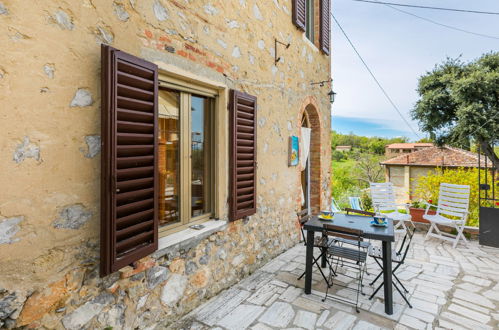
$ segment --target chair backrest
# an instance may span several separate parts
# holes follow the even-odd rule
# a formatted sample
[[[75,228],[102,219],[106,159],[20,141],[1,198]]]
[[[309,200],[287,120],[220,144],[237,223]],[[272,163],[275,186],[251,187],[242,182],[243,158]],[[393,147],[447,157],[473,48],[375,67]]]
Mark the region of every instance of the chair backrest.
[[[363,236],[364,234],[362,230],[354,229],[346,227],[339,226],[331,224],[324,224],[323,228],[323,235],[342,238],[357,242],[360,248],[360,242],[364,241],[363,240]]]
[[[337,204],[334,198],[332,198],[331,205],[331,211],[337,213],[337,212],[341,212],[341,210]]]
[[[407,230],[402,242],[402,243],[397,252],[397,255],[401,256],[400,260],[398,261],[403,264],[405,260],[409,250],[413,237],[416,230],[414,227],[412,230],[410,229]]]
[[[469,205],[470,193],[470,185],[460,185],[444,183],[441,183],[440,187],[438,203],[437,208],[437,214],[444,215],[460,217],[461,219],[465,219],[467,217]]]
[[[306,222],[310,219],[310,216],[307,209],[305,209],[298,212],[297,211],[298,220],[300,225],[301,235],[302,233],[302,238],[305,244],[306,244],[307,241],[305,233],[303,227]]]
[[[303,226],[310,218],[310,215],[308,215],[308,211],[309,210],[305,209],[298,212],[297,213],[299,224]]]
[[[351,208],[357,210],[363,210],[362,205],[361,207],[361,202],[360,197],[348,197]]]
[[[395,195],[392,182],[386,182],[384,183],[370,183],[370,188],[372,201],[373,205],[377,211],[392,211],[397,210]]]

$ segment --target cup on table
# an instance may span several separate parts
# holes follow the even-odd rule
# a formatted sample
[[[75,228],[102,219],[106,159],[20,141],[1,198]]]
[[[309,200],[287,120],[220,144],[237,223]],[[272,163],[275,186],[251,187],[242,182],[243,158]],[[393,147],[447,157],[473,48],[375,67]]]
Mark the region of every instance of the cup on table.
[[[320,214],[321,216],[326,217],[333,217],[334,213],[335,212],[329,211],[321,211]]]
[[[385,224],[386,217],[385,219],[385,217],[380,215],[377,215],[373,217],[375,223],[380,225]]]

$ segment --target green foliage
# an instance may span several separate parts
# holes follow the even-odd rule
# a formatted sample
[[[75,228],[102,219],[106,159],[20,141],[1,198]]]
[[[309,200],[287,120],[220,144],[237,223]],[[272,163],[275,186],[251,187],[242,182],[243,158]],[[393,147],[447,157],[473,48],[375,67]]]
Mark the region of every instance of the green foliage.
[[[346,158],[344,152],[335,150],[332,153],[332,160],[335,161],[340,161]]]
[[[375,154],[379,155],[383,155],[385,151],[385,147],[387,144],[408,142],[408,138],[403,137],[391,138],[390,139],[378,137],[373,137],[357,136],[352,133],[348,134],[343,134],[332,131],[331,134],[332,147],[333,153],[338,145],[346,145],[350,146],[360,152],[366,152]]]
[[[376,155],[366,154],[360,154],[356,153],[354,157],[340,161],[333,161],[332,166],[332,194],[338,204],[341,208],[350,207],[348,197],[360,196],[363,207],[367,210],[372,209],[372,202],[370,198],[368,190],[369,186],[369,182],[379,182],[384,180],[383,175],[376,176],[376,173],[383,173],[379,164],[380,157]]]
[[[352,158],[356,160],[355,168],[355,178],[360,181],[367,185],[371,182],[381,182],[384,178],[383,169],[380,164],[382,157],[375,154],[355,152]]]
[[[485,54],[474,62],[465,63],[458,59],[448,59],[420,78],[417,90],[420,97],[412,111],[413,119],[418,120],[421,129],[435,136],[438,145],[447,144],[469,149],[471,139],[480,144],[488,157],[499,167],[499,159],[493,150],[493,146],[499,142],[499,52]]]
[[[414,191],[414,195],[416,199],[420,199],[436,205],[438,201],[440,184],[445,183],[467,185],[471,187],[469,212],[470,212],[467,223],[468,226],[478,226],[479,221],[478,188],[478,169],[466,169],[460,168],[458,169],[440,169],[436,172],[429,171],[425,177],[419,177],[418,180],[417,186]]]
[[[408,142],[408,138],[402,137],[389,139],[377,137],[371,137],[359,136],[352,134],[345,135],[332,131],[331,135],[332,141],[332,194],[338,204],[341,208],[350,207],[348,197],[361,197],[361,201],[364,208],[368,210],[372,209],[372,202],[368,193],[369,182],[380,182],[384,181],[384,176],[383,169],[380,164],[383,158],[386,144]],[[335,151],[337,145],[345,145],[352,146],[352,151],[346,152]]]
[[[429,137],[424,137],[426,138],[422,138],[416,141],[418,143],[434,143],[435,141],[433,139]]]
[[[365,190],[363,190],[361,196],[361,202],[363,207],[365,211],[373,211],[374,209],[372,201],[370,194],[367,189]]]

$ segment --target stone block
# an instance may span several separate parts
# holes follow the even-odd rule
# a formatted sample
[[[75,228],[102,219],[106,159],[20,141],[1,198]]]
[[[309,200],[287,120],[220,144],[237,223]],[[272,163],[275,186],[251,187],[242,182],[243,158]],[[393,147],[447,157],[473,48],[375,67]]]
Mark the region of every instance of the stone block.
[[[342,311],[338,311],[327,321],[323,324],[326,329],[342,330],[352,329],[351,328],[357,319],[357,317],[351,314],[348,314]]]
[[[291,305],[287,303],[281,302],[276,302],[271,305],[259,319],[259,321],[268,325],[279,328],[283,328],[287,327],[295,315],[295,313]]]
[[[30,142],[30,138],[28,136],[24,136],[22,143],[18,144],[13,154],[13,160],[18,164],[22,162],[28,158],[32,158],[39,162],[41,160],[40,153],[40,147],[38,144]]]
[[[84,107],[91,106],[94,102],[91,92],[88,89],[84,88],[79,88],[76,92],[70,104],[70,107]]]
[[[121,279],[123,279],[131,277],[137,274],[145,271],[155,266],[156,266],[156,261],[150,257],[146,257],[141,259],[136,262],[135,263],[134,267],[128,266],[125,267],[120,270],[120,275]]]
[[[217,324],[227,329],[232,330],[246,329],[248,327],[261,315],[265,309],[264,307],[244,304],[238,306],[228,314],[220,320]]]
[[[293,324],[297,326],[298,327],[311,330],[315,329],[317,318],[317,314],[311,312],[300,310],[296,313],[296,315]]]
[[[154,267],[147,269],[145,273],[147,281],[147,285],[149,289],[154,289],[157,285],[162,283],[167,279],[168,273],[169,273],[167,268],[166,267],[158,266],[154,266]]]
[[[13,238],[18,233],[20,229],[19,225],[24,219],[23,215],[16,217],[4,218],[0,220],[0,244],[10,244],[19,241],[19,238]]]
[[[62,323],[65,329],[72,330],[77,330],[81,329],[93,318],[101,312],[104,308],[106,306],[113,302],[114,300],[113,296],[105,293],[98,296],[91,301],[86,303],[64,317],[62,319]]]
[[[165,305],[170,307],[174,307],[177,303],[183,296],[189,279],[185,276],[179,274],[171,273],[168,279],[162,290],[161,295],[161,302]]]
[[[210,326],[214,326],[218,321],[228,314],[245,300],[250,294],[248,291],[232,288],[223,292],[211,300],[206,304],[202,306],[195,310],[192,314],[200,321]]]
[[[73,204],[64,206],[59,212],[59,216],[52,224],[54,228],[63,229],[72,229],[74,230],[79,229],[87,222],[93,217],[93,213],[81,204]]]

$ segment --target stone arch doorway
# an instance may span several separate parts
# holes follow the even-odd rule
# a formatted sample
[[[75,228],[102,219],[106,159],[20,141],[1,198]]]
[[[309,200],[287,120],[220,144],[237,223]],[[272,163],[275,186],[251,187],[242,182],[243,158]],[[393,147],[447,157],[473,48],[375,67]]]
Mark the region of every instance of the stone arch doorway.
[[[299,118],[300,138],[301,136],[301,127],[311,128],[310,145],[310,150],[308,159],[305,168],[300,168],[300,182],[305,202],[301,204],[301,209],[309,209],[311,213],[316,213],[320,210],[321,202],[321,123],[317,104],[314,98],[308,97],[304,102],[301,109]]]

